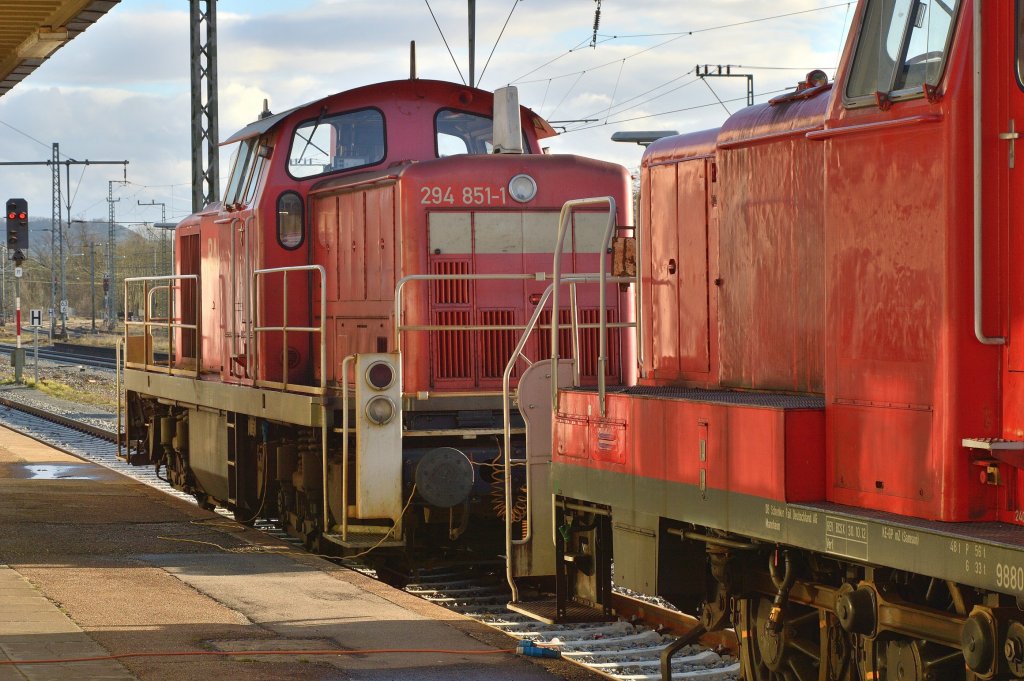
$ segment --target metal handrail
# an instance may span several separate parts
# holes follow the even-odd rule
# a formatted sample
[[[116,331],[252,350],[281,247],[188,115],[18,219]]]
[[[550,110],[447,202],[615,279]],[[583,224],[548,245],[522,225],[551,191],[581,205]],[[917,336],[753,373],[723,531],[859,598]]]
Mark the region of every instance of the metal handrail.
[[[505,478],[505,499],[506,561],[507,579],[512,591],[512,601],[518,601],[518,590],[512,574],[512,546],[528,544],[532,539],[532,524],[530,520],[530,494],[529,477],[527,476],[526,488],[527,498],[524,537],[514,541],[511,536],[512,524],[511,518],[512,500],[511,451],[511,375],[517,362],[521,359],[526,359],[523,352],[532,333],[538,326],[539,319],[549,298],[552,298],[552,317],[556,316],[553,293],[557,286],[553,281],[544,291],[522,333],[503,372],[502,393],[503,423],[503,459]],[[591,274],[570,274],[563,279],[563,283],[569,283],[573,290],[578,283],[598,283],[603,287],[610,283],[629,283],[635,281],[629,277],[608,277],[602,273],[597,275]],[[553,364],[551,382],[557,391],[557,364]],[[635,327],[635,321],[610,325],[614,327],[629,328]],[[574,344],[578,349],[578,328],[600,326],[591,324],[577,327],[574,334]],[[574,380],[578,379],[578,355],[574,365]]]
[[[282,332],[282,362],[283,382],[261,380],[254,376],[256,385],[267,387],[281,387],[284,391],[289,389],[288,375],[289,373],[287,336],[289,331],[315,333],[319,334],[320,348],[320,383],[318,388],[314,387],[314,391],[319,394],[325,394],[327,390],[326,322],[327,316],[326,287],[326,271],[323,265],[305,265],[262,269],[253,271],[251,298],[253,314],[252,330],[253,336],[258,341],[259,333]],[[312,272],[318,272],[320,279],[320,326],[288,326],[288,274],[296,272]],[[260,326],[259,321],[261,302],[259,279],[265,275],[283,273],[282,302],[282,326]]]
[[[349,355],[344,358],[341,365],[342,397],[342,464],[341,468],[342,488],[342,507],[341,530],[342,541],[347,541],[348,527],[348,489],[349,435],[349,406],[348,367],[356,360],[356,355]],[[324,496],[325,518],[325,527],[327,527],[327,515],[329,511],[329,505],[327,501],[327,491],[325,482]]]
[[[613,196],[569,200],[561,208],[559,219],[559,228],[553,256],[553,274],[551,347],[552,351],[552,375],[556,375],[559,357],[558,350],[558,330],[559,290],[561,283],[561,259],[564,247],[564,238],[568,229],[569,219],[576,209],[586,207],[604,205],[608,206],[608,221],[602,242],[604,251],[610,248],[616,220],[616,203]],[[605,369],[607,362],[607,321],[606,308],[607,258],[603,252],[600,259],[599,301],[600,325],[597,373],[600,412],[603,417],[606,412],[606,384]],[[552,383],[552,408],[557,411],[559,402],[557,387]]]
[[[196,363],[194,374],[198,378],[202,368],[201,353],[202,348],[201,337],[201,291],[198,274],[170,275],[126,278],[123,283],[124,287],[125,342],[126,348],[130,329],[137,327],[143,327],[143,337],[152,337],[152,327],[166,327],[168,334],[168,362],[166,368],[168,374],[174,374],[174,359],[175,349],[173,332],[177,330],[194,330],[196,334],[194,351]],[[154,321],[151,314],[151,295],[157,291],[165,288],[169,291],[181,290],[179,282],[191,279],[195,285],[195,300],[196,322],[191,324],[178,321],[174,311],[174,296],[168,294],[168,314],[166,318]],[[142,321],[130,321],[127,316],[129,284],[143,283],[144,290],[144,312]],[[141,366],[147,371],[158,368],[155,363],[150,363],[147,356]],[[149,288],[149,282],[169,282],[165,285]],[[126,351],[125,366],[139,366],[138,363],[128,362]]]

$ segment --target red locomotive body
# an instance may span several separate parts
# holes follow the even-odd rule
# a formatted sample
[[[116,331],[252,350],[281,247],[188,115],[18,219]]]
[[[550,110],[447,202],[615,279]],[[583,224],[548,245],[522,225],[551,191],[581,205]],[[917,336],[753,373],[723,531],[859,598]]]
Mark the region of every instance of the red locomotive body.
[[[732,115],[720,129],[659,140],[644,154],[639,241],[641,283],[639,385],[594,392],[592,388],[563,389],[555,403],[552,450],[555,603],[520,601],[516,608],[544,616],[565,618],[570,601],[612,610],[611,573],[621,586],[659,595],[699,614],[704,627],[736,626],[745,679],[1024,679],[1024,534],[1020,504],[1024,485],[1019,288],[1024,282],[1014,263],[1021,251],[1014,146],[1024,101],[1022,3],[861,0],[834,84],[818,71],[791,93]],[[509,572],[515,592],[520,572],[514,563]]]
[[[505,479],[495,462],[506,448],[516,458],[523,450],[523,423],[503,418],[503,381],[519,332],[548,287],[560,211],[566,200],[590,193],[609,197],[610,210],[580,210],[570,215],[562,268],[567,273],[597,272],[609,239],[606,224],[628,225],[631,212],[630,178],[621,166],[582,158],[541,153],[540,139],[554,133],[544,120],[518,105],[507,89],[498,97],[483,91],[435,81],[410,80],[363,87],[258,120],[227,140],[238,145],[224,199],[187,218],[177,229],[176,276],[128,281],[146,302],[141,321],[128,323],[127,341],[128,428],[135,462],[166,467],[172,483],[210,504],[224,505],[242,518],[273,517],[303,539],[348,553],[472,539],[499,541]],[[597,344],[597,334],[611,321],[608,381],[630,381],[632,348],[615,327],[631,319],[633,304],[614,284],[583,288],[562,314],[579,315],[582,348]],[[521,353],[528,358],[550,354],[546,339],[534,338]],[[152,351],[159,342],[171,342],[171,359],[161,364]],[[597,381],[596,365],[582,368],[581,383]],[[528,364],[511,362],[511,386]]]

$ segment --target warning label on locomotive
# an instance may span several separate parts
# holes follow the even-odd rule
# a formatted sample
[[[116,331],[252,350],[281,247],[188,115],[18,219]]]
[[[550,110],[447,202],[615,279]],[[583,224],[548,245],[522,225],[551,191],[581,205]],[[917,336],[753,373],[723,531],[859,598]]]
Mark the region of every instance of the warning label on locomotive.
[[[865,523],[832,516],[825,516],[825,539],[826,551],[833,554],[864,560],[868,559],[868,525]]]

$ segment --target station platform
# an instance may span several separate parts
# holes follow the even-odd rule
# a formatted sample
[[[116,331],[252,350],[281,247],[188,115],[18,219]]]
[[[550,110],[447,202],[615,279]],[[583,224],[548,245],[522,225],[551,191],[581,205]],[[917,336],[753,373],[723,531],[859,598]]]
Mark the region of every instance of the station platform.
[[[102,467],[66,454],[0,427],[0,681],[96,679],[124,680],[243,679],[247,681],[344,679],[356,681],[477,679],[518,681],[585,680],[600,677],[565,661],[525,659],[504,651],[515,648],[515,641],[478,623],[332,563]]]

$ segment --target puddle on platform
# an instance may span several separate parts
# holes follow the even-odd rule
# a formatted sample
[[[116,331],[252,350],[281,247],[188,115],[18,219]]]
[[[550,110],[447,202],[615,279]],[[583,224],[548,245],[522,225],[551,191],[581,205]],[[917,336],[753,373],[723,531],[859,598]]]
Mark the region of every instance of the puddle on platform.
[[[53,480],[92,480],[97,481],[111,478],[111,472],[99,466],[87,463],[33,464],[9,464],[4,466],[0,476],[15,479]]]

